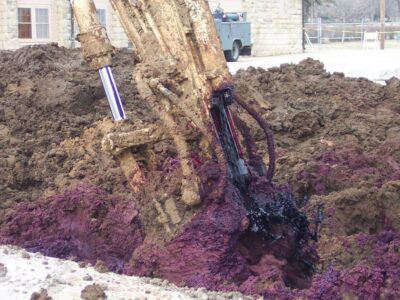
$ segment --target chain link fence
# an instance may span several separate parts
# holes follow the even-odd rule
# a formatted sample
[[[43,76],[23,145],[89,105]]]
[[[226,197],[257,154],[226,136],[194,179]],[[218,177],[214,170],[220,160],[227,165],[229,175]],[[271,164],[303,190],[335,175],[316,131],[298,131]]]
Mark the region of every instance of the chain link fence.
[[[359,41],[363,41],[365,32],[376,32],[380,33],[381,25],[377,22],[342,23],[324,23],[322,19],[318,19],[313,22],[305,23],[304,29],[307,42],[313,44],[324,44],[336,42]],[[397,40],[400,44],[400,22],[385,22],[385,40]]]

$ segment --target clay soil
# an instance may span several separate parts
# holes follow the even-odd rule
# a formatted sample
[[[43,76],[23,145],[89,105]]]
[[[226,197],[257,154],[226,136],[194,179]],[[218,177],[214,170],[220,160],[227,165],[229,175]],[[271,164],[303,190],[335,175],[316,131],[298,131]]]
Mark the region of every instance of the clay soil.
[[[328,74],[320,62],[309,59],[297,65],[286,65],[268,70],[250,68],[235,74],[236,92],[260,113],[273,130],[276,144],[277,169],[274,181],[276,185],[288,185],[296,197],[297,204],[308,217],[311,230],[317,232],[318,240],[312,246],[317,249],[319,260],[311,283],[301,289],[293,289],[278,276],[270,275],[256,291],[268,298],[285,299],[299,298],[320,299],[398,299],[400,295],[400,120],[400,80],[393,78],[384,87],[362,78],[346,78],[340,73]],[[73,258],[79,257],[85,249],[85,244],[68,243],[73,230],[82,235],[81,240],[96,249],[99,239],[107,241],[103,245],[119,259],[102,258],[103,248],[93,252],[114,271],[122,271],[121,260],[129,260],[126,249],[138,247],[143,241],[138,214],[127,183],[116,160],[101,150],[101,138],[107,133],[115,129],[98,75],[85,66],[79,51],[60,48],[54,44],[20,49],[14,52],[0,52],[0,207],[1,241],[25,246],[33,249],[45,241],[32,240],[33,231],[24,234],[24,226],[37,222],[37,227],[46,227],[49,237],[63,235],[64,245],[51,244],[47,254],[62,256],[67,253]],[[132,80],[134,61],[131,53],[127,50],[116,52],[114,72],[129,119],[119,130],[133,130],[155,122],[156,116],[138,95]],[[232,109],[247,122],[260,148],[260,154],[268,161],[263,133],[238,106]],[[67,230],[55,224],[66,215],[75,227]],[[171,143],[167,141],[155,145],[156,153],[168,153]],[[268,264],[279,267],[280,262],[270,256]],[[116,211],[126,211],[125,217],[116,216]],[[110,236],[110,228],[121,235]],[[100,220],[94,225],[87,220],[94,219]],[[41,209],[37,210],[36,202],[41,202]],[[54,211],[50,218],[46,210]]]

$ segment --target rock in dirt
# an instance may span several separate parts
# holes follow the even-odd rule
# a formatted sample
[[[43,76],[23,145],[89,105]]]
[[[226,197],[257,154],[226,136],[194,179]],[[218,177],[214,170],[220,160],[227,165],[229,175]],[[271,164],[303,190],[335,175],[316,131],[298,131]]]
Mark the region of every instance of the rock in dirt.
[[[103,288],[100,285],[96,284],[90,284],[92,285],[87,285],[81,292],[81,299],[88,300],[103,300],[107,299],[107,297],[105,293]]]
[[[32,300],[53,300],[53,298],[48,295],[48,291],[45,289],[41,289],[40,292],[36,292],[32,293],[31,297],[29,298]]]
[[[92,281],[93,280],[92,276],[91,276],[87,274],[83,277],[84,282],[85,281]]]
[[[2,263],[0,263],[0,277],[4,277],[6,276],[8,271],[6,266]]]
[[[107,273],[109,270],[105,262],[100,260],[98,260],[95,265],[94,268],[100,273]]]

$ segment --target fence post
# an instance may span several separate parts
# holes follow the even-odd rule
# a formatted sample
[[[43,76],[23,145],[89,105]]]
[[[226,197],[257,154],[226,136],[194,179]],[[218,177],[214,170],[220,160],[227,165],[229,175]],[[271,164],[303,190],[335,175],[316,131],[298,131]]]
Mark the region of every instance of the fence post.
[[[381,24],[380,31],[381,31],[380,36],[380,49],[384,50],[385,46],[385,0],[381,0],[380,3],[380,20]]]
[[[346,25],[345,20],[343,20],[342,27],[342,43],[344,43],[345,39],[345,31]]]
[[[363,41],[364,29],[364,18],[362,18],[361,23],[360,38],[361,42]]]
[[[318,18],[318,44],[321,45],[322,41],[322,19],[320,18]]]

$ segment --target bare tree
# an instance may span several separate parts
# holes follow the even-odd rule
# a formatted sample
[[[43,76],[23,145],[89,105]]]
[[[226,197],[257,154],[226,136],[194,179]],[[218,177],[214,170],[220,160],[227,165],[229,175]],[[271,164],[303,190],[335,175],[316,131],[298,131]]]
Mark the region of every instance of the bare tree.
[[[303,0],[304,9],[305,13],[305,17],[313,19],[317,17],[318,12],[321,5],[326,5],[333,2],[335,0]]]
[[[400,16],[400,0],[393,0],[393,3],[394,1],[397,5],[397,11],[399,14]]]
[[[335,21],[349,22],[354,21],[367,20],[374,21],[379,20],[380,15],[379,6],[380,0],[335,0],[327,2],[323,2],[318,5],[316,15],[313,17],[319,17],[330,20]],[[386,0],[386,16],[390,19],[398,19],[400,16],[400,0]]]
[[[386,17],[390,20],[394,19],[398,19],[400,16],[400,0],[386,0],[386,10],[385,8]]]
[[[371,9],[371,5],[374,0],[366,0],[368,1],[362,0],[335,0],[334,2],[327,5],[322,5],[319,9],[319,16],[323,18],[336,21],[347,22],[351,21],[358,20],[369,15]]]

